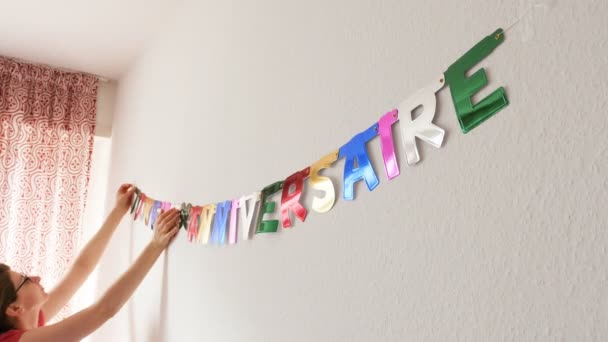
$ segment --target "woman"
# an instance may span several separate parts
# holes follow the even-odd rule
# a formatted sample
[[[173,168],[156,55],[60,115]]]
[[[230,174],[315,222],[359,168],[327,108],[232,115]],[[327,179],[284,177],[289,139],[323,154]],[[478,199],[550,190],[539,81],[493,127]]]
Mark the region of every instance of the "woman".
[[[130,207],[135,189],[129,184],[124,184],[119,189],[116,196],[116,204],[100,229],[82,250],[68,272],[54,290],[47,294],[41,285],[39,277],[24,275],[12,271],[8,266],[0,264],[0,342],[46,342],[64,342],[79,341],[93,332],[117,313],[130,297],[161,254],[171,242],[179,230],[179,210],[172,209],[160,214],[155,224],[153,238],[130,268],[112,285],[96,303],[54,324],[45,326],[45,321],[53,318],[81,286],[96,266],[118,224]]]

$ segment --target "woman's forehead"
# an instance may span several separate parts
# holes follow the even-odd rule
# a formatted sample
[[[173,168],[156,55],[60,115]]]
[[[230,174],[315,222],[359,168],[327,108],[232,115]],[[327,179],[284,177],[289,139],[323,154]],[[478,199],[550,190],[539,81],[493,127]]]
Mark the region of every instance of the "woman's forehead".
[[[12,270],[9,271],[10,277],[14,283],[16,283],[20,281],[23,277],[23,275],[19,273]]]

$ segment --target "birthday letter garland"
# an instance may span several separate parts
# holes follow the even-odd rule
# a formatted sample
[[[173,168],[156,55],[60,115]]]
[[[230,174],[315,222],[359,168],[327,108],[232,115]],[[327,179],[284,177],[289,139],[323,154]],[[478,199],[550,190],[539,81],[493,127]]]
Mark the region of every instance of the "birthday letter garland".
[[[457,116],[463,133],[468,132],[507,106],[508,102],[504,88],[500,87],[478,103],[473,105],[471,97],[488,83],[485,71],[482,67],[470,77],[465,77],[466,72],[486,57],[504,41],[504,31],[500,29],[486,37],[450,66],[446,72],[402,102],[397,109],[387,112],[374,124],[356,135],[339,149],[328,154],[310,166],[264,188],[251,194],[234,199],[200,206],[184,203],[180,207],[180,228],[186,229],[188,241],[206,244],[237,244],[239,229],[243,240],[249,239],[253,228],[256,233],[272,233],[278,230],[279,220],[266,220],[264,215],[275,213],[276,202],[268,200],[273,194],[281,193],[280,210],[281,226],[288,229],[293,225],[290,213],[304,223],[309,211],[299,202],[306,178],[308,185],[325,194],[313,197],[312,210],[319,213],[329,212],[335,203],[335,189],[331,178],[318,175],[320,171],[329,167],[339,159],[345,158],[342,197],[346,200],[355,200],[355,183],[364,180],[370,192],[380,183],[368,157],[366,143],[380,135],[381,149],[387,179],[392,179],[401,174],[395,153],[391,126],[400,120],[403,147],[408,165],[414,165],[420,161],[416,141],[416,137],[436,148],[441,148],[445,133],[443,129],[432,123],[436,108],[436,93],[448,83]],[[159,213],[175,206],[169,202],[156,200],[137,189],[131,210],[135,220],[142,219],[152,228]],[[411,112],[421,105],[424,111],[412,121]],[[252,221],[258,206],[257,222]],[[403,117],[399,118],[399,113],[405,113]]]

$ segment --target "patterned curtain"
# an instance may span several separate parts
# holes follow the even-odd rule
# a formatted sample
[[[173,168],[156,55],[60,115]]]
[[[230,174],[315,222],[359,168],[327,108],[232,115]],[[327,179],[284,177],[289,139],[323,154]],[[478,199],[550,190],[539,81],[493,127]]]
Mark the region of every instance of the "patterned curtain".
[[[94,135],[98,81],[96,77],[56,70],[48,67],[27,64],[0,57],[0,262],[8,264],[14,270],[42,277],[43,285],[47,288],[54,286],[64,273],[75,255],[81,235],[80,223],[84,210],[90,169]]]

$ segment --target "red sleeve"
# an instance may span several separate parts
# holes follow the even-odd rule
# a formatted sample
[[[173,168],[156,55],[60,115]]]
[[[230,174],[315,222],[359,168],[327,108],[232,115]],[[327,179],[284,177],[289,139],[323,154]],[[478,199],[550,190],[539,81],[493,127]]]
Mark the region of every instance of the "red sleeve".
[[[42,310],[40,310],[39,315],[38,323],[38,327],[41,327],[45,325],[45,318]]]
[[[18,342],[22,335],[23,335],[24,331],[14,329],[2,334],[0,334],[0,342]]]
[[[12,330],[5,332],[7,333],[0,334],[0,342],[19,342],[19,340],[24,333],[25,331],[14,329]],[[45,325],[45,319],[42,310],[39,313],[38,327],[41,327]]]

